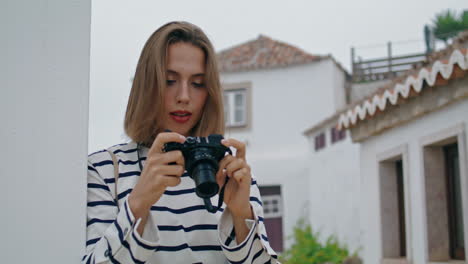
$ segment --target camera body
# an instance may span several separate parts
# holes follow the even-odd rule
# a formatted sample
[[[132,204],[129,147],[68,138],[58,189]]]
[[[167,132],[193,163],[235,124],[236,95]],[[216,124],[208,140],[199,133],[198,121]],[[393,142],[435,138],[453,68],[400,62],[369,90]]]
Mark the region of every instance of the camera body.
[[[231,150],[220,143],[224,136],[217,134],[213,134],[206,137],[188,137],[184,143],[171,142],[164,144],[164,152],[167,152],[175,150],[180,150],[184,156],[185,162],[185,168],[190,176],[195,182],[195,189],[198,196],[202,198],[210,198],[217,194],[219,190],[219,187],[216,181],[216,174],[219,168],[219,163],[226,153],[232,154]]]

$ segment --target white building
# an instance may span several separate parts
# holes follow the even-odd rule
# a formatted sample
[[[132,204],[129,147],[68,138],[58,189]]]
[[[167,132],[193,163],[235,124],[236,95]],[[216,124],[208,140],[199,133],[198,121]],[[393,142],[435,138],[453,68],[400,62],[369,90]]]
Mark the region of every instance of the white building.
[[[345,130],[337,131],[336,126],[340,111],[330,117],[318,123],[304,132],[309,142],[310,153],[307,162],[310,169],[310,179],[308,195],[310,203],[309,221],[314,231],[320,231],[321,239],[325,239],[331,236],[336,236],[339,242],[344,244],[352,254],[356,251],[359,255],[362,244],[360,237],[360,184],[359,161],[359,145],[352,142],[349,132]]]
[[[285,246],[286,237],[292,234],[293,228],[300,217],[308,218],[310,210],[322,210],[310,207],[310,175],[308,163],[308,143],[302,134],[309,126],[334,113],[346,105],[344,87],[347,73],[329,56],[317,56],[309,54],[288,44],[273,40],[264,36],[259,36],[259,38],[220,52],[218,57],[222,83],[225,93],[227,128],[227,137],[237,138],[247,143],[247,158],[260,187],[265,207],[265,221],[268,227],[270,242],[276,250],[282,251]]]
[[[411,72],[399,82],[395,81],[369,98],[362,101],[340,116],[339,126],[348,128],[354,142],[360,143],[360,224],[362,231],[361,239],[363,248],[362,255],[365,263],[466,263],[465,257],[468,252],[464,244],[468,236],[468,142],[467,138],[468,124],[468,56],[465,36],[463,46],[453,46],[437,54],[438,58],[429,65]],[[343,162],[337,160],[338,165]]]

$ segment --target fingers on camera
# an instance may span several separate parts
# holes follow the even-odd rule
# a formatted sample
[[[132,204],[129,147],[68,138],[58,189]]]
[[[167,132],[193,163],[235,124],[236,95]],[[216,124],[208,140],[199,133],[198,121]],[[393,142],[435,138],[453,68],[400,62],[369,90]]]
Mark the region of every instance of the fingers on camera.
[[[234,158],[229,164],[227,164],[226,168],[227,174],[231,177],[233,176],[234,172],[238,171],[245,167],[246,166],[244,161],[241,159]]]
[[[168,176],[163,176],[162,180],[165,186],[174,187],[180,184],[181,180],[181,178],[180,177]]]
[[[177,133],[173,132],[162,132],[164,133],[159,133],[154,142],[148,154],[149,155],[153,153],[161,153],[163,152],[164,144],[171,142],[175,142],[182,143],[187,139],[185,137]]]
[[[185,162],[182,152],[179,150],[174,150],[176,151],[171,151],[163,154],[164,156],[163,162],[166,164],[175,165],[175,164],[179,165],[184,166]]]

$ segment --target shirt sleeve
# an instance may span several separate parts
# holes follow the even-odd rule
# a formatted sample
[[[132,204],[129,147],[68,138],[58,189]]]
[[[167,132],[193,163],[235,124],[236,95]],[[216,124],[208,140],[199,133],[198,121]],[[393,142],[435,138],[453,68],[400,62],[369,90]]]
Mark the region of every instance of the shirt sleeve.
[[[244,263],[279,263],[277,255],[270,245],[268,241],[267,235],[263,219],[263,210],[262,203],[258,187],[253,179],[252,179],[250,203],[254,216],[254,220],[246,220],[246,224],[250,230],[245,240],[238,244],[236,242],[233,222],[231,213],[228,208],[225,209],[220,219],[219,228],[219,238],[222,249],[229,262],[237,264]]]
[[[135,219],[131,211],[128,203],[127,196],[119,210],[117,205],[116,196],[112,194],[110,186],[113,188],[114,177],[106,179],[102,177],[94,165],[88,160],[87,189],[87,211],[86,254],[82,259],[82,263],[145,263],[158,248],[158,230],[149,217],[146,224],[143,237],[140,236],[137,230],[142,218]],[[102,165],[105,161],[98,164]]]

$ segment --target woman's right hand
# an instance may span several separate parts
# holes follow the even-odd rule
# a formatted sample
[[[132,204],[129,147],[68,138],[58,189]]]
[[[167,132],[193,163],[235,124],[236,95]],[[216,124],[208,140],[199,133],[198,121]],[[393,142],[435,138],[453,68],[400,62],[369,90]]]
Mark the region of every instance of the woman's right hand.
[[[145,223],[151,206],[158,201],[168,186],[177,186],[181,181],[181,177],[184,172],[184,159],[181,151],[177,151],[163,152],[164,144],[171,142],[184,143],[185,137],[177,133],[171,132],[164,132],[158,134],[151,147],[148,152],[147,158],[142,172],[137,183],[130,194],[128,200],[130,208],[136,219],[143,218]],[[140,225],[139,230],[145,226]],[[175,163],[171,165],[168,164]]]

